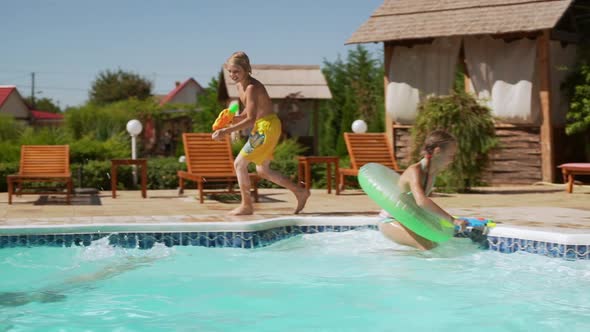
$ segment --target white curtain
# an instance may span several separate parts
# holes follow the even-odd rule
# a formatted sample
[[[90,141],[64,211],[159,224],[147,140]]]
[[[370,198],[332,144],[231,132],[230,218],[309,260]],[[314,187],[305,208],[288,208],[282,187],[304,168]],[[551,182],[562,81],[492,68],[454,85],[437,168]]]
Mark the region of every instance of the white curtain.
[[[508,43],[500,39],[495,39],[489,36],[483,37],[464,37],[465,57],[472,84],[471,90],[491,109],[494,116],[503,120],[513,123],[537,123],[539,118],[538,94],[533,94],[533,84],[535,72],[536,50],[536,41],[524,38]],[[534,97],[536,102],[532,103]]]
[[[445,95],[449,94],[453,86],[455,70],[459,53],[460,40],[459,36],[449,38],[437,38],[431,44],[408,47],[395,46],[392,55],[390,70],[388,74],[389,82],[386,92],[386,110],[393,120],[402,124],[413,124],[417,114],[417,106],[420,100],[430,95]]]
[[[576,58],[576,45],[572,44],[562,45],[562,43],[558,41],[550,41],[550,60],[551,100],[552,124],[560,126],[565,124],[565,117],[569,107],[569,101],[560,88],[561,84],[574,67]]]

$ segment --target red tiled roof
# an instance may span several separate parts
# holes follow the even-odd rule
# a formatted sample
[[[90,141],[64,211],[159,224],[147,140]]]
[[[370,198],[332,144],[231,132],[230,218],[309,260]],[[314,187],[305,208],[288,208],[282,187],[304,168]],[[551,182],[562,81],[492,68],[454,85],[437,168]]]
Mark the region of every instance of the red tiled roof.
[[[54,113],[43,111],[35,110],[31,110],[32,117],[36,120],[63,120],[63,114],[58,113]]]
[[[2,106],[9,96],[16,88],[15,86],[0,86],[0,106]]]
[[[188,83],[192,81],[193,82],[199,86],[200,86],[197,81],[192,78],[190,78],[186,80],[186,81],[179,85],[173,90],[169,93],[160,101],[160,105],[163,105],[167,103],[175,97],[178,92],[182,90]]]

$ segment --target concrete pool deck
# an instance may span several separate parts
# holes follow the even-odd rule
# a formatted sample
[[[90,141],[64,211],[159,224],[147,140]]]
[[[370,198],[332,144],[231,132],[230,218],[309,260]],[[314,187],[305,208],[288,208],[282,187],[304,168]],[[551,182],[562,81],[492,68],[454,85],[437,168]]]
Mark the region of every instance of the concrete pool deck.
[[[112,199],[110,191],[100,192],[96,195],[78,194],[70,205],[65,205],[63,196],[43,197],[32,195],[13,197],[13,204],[8,206],[6,193],[0,193],[0,227],[25,227],[78,224],[164,223],[171,222],[166,216],[182,216],[182,222],[248,221],[291,216],[295,205],[295,199],[291,193],[283,189],[260,189],[260,202],[255,205],[256,213],[251,216],[228,216],[224,215],[239,204],[239,197],[225,196],[225,201],[208,198],[201,205],[196,198],[196,190],[187,190],[180,197],[175,190],[149,190],[147,199],[142,199],[139,191],[118,191],[118,198]],[[570,232],[580,231],[586,233],[590,230],[590,186],[576,185],[573,194],[566,193],[564,184],[543,184],[527,186],[495,187],[476,188],[472,194],[436,194],[432,197],[439,205],[456,215],[491,218],[499,224],[540,228],[556,228]],[[326,189],[314,189],[305,209],[299,216],[374,216],[380,208],[360,190],[346,190],[341,195],[327,194]],[[173,222],[179,222],[175,217]]]

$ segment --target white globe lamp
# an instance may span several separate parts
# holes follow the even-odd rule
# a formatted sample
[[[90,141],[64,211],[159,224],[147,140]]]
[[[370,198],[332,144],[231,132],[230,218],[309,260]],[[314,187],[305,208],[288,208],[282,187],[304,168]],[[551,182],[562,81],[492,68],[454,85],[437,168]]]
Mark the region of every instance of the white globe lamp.
[[[138,120],[134,119],[132,120],[131,120],[127,123],[126,128],[130,135],[132,136],[136,136],[140,134],[143,128],[141,122]]]
[[[183,155],[181,155],[178,160],[179,163],[185,163],[186,161],[186,157]]]
[[[367,126],[366,121],[358,119],[360,120],[355,120],[352,124],[352,131],[355,133],[365,133],[367,130]]]
[[[131,120],[127,123],[126,128],[132,139],[132,159],[136,159],[136,138],[141,132],[143,128],[141,122],[138,120],[135,119]]]

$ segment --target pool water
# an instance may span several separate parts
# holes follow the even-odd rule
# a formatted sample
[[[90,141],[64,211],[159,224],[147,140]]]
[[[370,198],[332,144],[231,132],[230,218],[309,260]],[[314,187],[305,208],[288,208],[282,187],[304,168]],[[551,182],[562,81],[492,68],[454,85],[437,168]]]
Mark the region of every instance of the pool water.
[[[394,244],[375,231],[363,230],[340,233],[323,233],[299,236],[259,249],[250,249],[156,246],[149,250],[125,249],[108,246],[106,239],[96,241],[89,247],[56,248],[52,247],[0,249],[0,330],[29,331],[143,331],[162,330],[185,331],[285,331],[308,330],[361,331],[559,331],[590,331],[590,262],[555,259],[525,253],[503,254],[479,249],[469,239],[453,239],[447,244],[429,252],[419,252]]]

